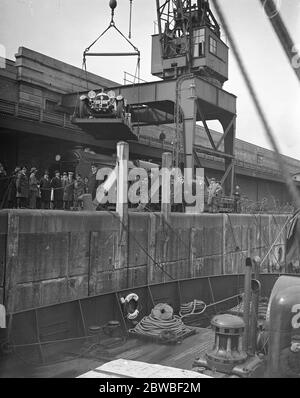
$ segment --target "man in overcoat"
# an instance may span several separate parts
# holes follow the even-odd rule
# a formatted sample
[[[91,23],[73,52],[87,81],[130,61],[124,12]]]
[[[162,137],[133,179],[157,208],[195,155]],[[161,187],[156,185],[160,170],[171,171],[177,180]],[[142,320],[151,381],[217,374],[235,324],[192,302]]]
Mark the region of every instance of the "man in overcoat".
[[[29,181],[27,175],[27,170],[26,166],[23,166],[20,172],[18,173],[16,181],[17,195],[17,208],[25,208],[28,206],[29,188]]]

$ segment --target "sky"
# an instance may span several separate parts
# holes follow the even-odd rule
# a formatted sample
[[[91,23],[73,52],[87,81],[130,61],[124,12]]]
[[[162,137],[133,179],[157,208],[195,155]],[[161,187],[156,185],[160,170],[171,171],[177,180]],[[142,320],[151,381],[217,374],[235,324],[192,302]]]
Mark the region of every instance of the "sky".
[[[219,0],[228,20],[242,56],[269,121],[283,154],[300,159],[300,140],[299,127],[300,93],[298,81],[284,53],[259,0]],[[5,56],[13,60],[19,46],[24,46],[70,64],[81,67],[83,50],[109,25],[110,15],[109,0],[0,0],[0,46],[5,49]],[[272,149],[266,137],[231,51],[229,57],[229,80],[223,88],[237,96],[237,138],[241,139],[266,148]],[[132,31],[132,42],[141,52],[141,78],[147,81],[158,80],[151,73],[151,35],[155,32],[156,0],[133,0]],[[135,74],[136,68],[136,57],[111,57],[109,58],[88,58],[87,70],[119,83],[123,83],[124,71]],[[295,43],[300,48],[300,0],[277,0],[278,8]],[[131,51],[131,46],[112,29],[93,47],[93,51],[110,52]],[[118,6],[115,12],[115,24],[128,38],[129,26],[129,0],[118,0]],[[218,129],[218,125],[214,124],[210,127]]]

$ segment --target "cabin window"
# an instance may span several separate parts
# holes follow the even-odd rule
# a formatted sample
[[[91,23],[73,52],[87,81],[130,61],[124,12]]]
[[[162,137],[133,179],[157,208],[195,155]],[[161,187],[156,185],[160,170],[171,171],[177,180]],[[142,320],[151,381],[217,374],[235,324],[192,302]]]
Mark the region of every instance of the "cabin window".
[[[210,38],[209,46],[210,50],[211,53],[216,55],[217,53],[217,41],[211,37]]]
[[[198,29],[193,31],[195,32],[193,33],[194,37],[194,57],[201,57],[205,55],[205,29]]]
[[[257,163],[258,165],[262,165],[264,160],[264,156],[260,154],[257,154]]]
[[[56,112],[56,110],[57,102],[55,101],[51,101],[53,100],[46,99],[45,102],[45,111],[48,112],[52,113]]]

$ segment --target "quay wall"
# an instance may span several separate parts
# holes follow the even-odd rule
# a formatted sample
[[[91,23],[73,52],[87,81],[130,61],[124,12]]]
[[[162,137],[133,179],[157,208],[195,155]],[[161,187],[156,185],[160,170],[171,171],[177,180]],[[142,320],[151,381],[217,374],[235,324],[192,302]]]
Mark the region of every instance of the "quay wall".
[[[248,255],[264,257],[277,237],[276,243],[263,267],[269,271],[284,265],[285,255],[285,240],[286,228],[282,229],[289,215],[242,215],[210,214],[190,215],[173,213],[166,224],[159,213],[130,213],[129,220],[128,263],[125,267],[119,267],[118,252],[120,223],[116,214],[102,212],[76,212],[25,210],[2,210],[0,214],[0,303],[4,303],[9,313],[58,303],[123,289],[168,281],[195,277],[244,272],[245,259]]]

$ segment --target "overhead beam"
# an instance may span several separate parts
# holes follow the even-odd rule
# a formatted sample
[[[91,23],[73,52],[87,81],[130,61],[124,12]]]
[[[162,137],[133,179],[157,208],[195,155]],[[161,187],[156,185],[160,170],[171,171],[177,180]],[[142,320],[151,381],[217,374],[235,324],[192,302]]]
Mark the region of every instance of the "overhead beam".
[[[163,80],[153,82],[122,86],[116,86],[108,88],[115,91],[118,94],[122,94],[129,105],[140,104],[146,104],[158,102],[171,102],[176,103],[176,80]],[[236,114],[236,96],[220,88],[197,76],[194,77],[195,83],[195,96],[199,99],[207,104],[207,106],[211,105],[220,111],[231,114]],[[70,108],[75,108],[78,96],[78,93],[64,95],[62,101],[62,106]]]

